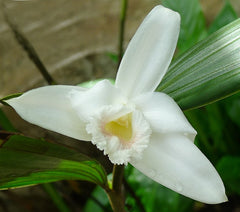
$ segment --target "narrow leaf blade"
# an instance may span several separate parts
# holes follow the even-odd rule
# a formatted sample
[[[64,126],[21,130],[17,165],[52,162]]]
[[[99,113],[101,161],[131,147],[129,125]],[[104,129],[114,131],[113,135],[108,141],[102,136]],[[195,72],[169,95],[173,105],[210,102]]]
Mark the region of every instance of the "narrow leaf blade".
[[[158,91],[166,93],[172,97],[180,106],[184,110],[200,107],[233,94],[240,90],[240,56],[239,52],[240,46],[240,18],[214,33],[207,38],[200,42],[183,54],[173,62],[158,89]]]
[[[24,136],[15,135],[1,145],[0,152],[0,170],[5,170],[0,172],[0,189],[5,189],[32,185],[42,183],[52,182],[62,180],[85,180],[99,185],[104,187],[107,183],[106,173],[104,169],[97,161],[93,160],[86,156],[67,147],[51,143],[41,140],[24,137]]]
[[[2,103],[4,105],[10,106],[4,101],[11,99],[11,98],[15,98],[20,96],[23,94],[21,93],[14,93],[16,94],[12,94],[7,96],[0,99],[0,103]]]

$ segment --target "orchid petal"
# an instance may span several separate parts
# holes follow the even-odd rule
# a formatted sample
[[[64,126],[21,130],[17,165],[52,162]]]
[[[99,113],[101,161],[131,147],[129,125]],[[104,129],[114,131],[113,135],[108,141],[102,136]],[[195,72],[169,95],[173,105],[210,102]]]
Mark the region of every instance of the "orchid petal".
[[[150,125],[153,132],[164,133],[182,133],[186,135],[193,141],[197,133],[185,117],[183,113],[179,107],[173,99],[167,95],[163,93],[157,92],[152,93],[147,93],[139,96],[133,100],[135,103],[138,109],[142,111],[146,119]]]
[[[157,182],[181,194],[201,202],[212,204],[220,203],[228,200],[225,194],[225,189],[221,179],[215,169],[209,161],[193,143],[186,137],[179,134],[160,135],[154,134],[150,141],[148,148],[144,150],[142,159],[136,162],[131,162],[131,164],[143,173]]]
[[[48,86],[35,89],[27,92],[20,96],[20,97],[8,100],[7,103],[12,106],[21,117],[25,120],[29,122],[37,125],[44,128],[76,139],[83,140],[91,140],[91,136],[86,132],[85,128],[85,124],[79,119],[75,110],[71,106],[69,97],[69,93],[73,91],[80,93],[85,92],[85,89],[75,86],[69,86],[58,85],[54,86]]]
[[[101,109],[101,107],[108,105],[113,105],[119,103],[119,101],[126,101],[122,99],[121,98],[121,94],[119,90],[107,80],[103,80],[99,82],[96,85],[85,92],[81,93],[75,91],[71,92],[70,96],[72,106],[77,112],[80,118],[87,122],[92,116],[95,113]]]
[[[166,72],[170,63],[175,50],[180,29],[180,18],[179,14],[162,6],[156,6],[145,19],[130,42],[120,65],[116,80],[116,86],[122,89],[125,96],[132,97],[141,93],[154,91],[159,84]]]

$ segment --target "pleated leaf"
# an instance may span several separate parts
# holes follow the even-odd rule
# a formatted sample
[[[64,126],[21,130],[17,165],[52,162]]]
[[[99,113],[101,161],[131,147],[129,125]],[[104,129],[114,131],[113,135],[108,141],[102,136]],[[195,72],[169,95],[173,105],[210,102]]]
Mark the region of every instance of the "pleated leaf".
[[[173,62],[163,80],[160,84],[158,91],[164,92],[173,97],[183,110],[200,107],[228,96],[237,92],[240,90],[240,18],[214,33],[184,53],[177,59]]]
[[[76,151],[64,146],[47,142],[47,141],[29,138],[18,135],[14,135],[0,145],[0,189],[5,189],[25,186],[62,180],[85,180],[99,185],[104,187],[107,183],[106,173],[103,167],[96,161]]]

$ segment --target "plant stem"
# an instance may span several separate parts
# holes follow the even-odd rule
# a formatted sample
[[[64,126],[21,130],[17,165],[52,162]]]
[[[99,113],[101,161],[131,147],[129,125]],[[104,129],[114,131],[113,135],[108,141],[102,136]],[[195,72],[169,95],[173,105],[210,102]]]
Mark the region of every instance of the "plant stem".
[[[28,55],[29,58],[35,65],[40,72],[43,77],[47,82],[50,85],[56,84],[56,83],[41,60],[36,51],[30,42],[18,28],[10,19],[7,14],[5,10],[4,4],[2,4],[2,8],[5,20],[8,25],[14,34],[17,41],[25,51]]]
[[[42,184],[42,186],[47,193],[48,193],[52,200],[55,204],[57,208],[58,208],[60,212],[69,212],[71,211],[65,203],[62,198],[59,194],[55,189],[53,185],[54,184],[46,183],[44,184]]]
[[[142,203],[140,199],[135,193],[135,192],[131,187],[126,180],[123,180],[124,186],[126,190],[126,192],[128,192],[135,200],[140,211],[141,212],[146,212],[146,211],[143,204]]]
[[[128,0],[122,0],[120,19],[120,27],[119,36],[118,57],[118,65],[119,67],[123,54],[123,48],[124,34],[125,26],[126,14],[128,2]]]
[[[113,176],[112,189],[107,190],[108,197],[110,201],[110,203],[114,212],[125,212],[125,207],[124,209],[125,203],[125,201],[123,189],[123,181],[124,169],[124,165],[114,165],[113,172]]]
[[[120,192],[122,189],[122,185],[124,173],[124,165],[114,165],[113,170],[113,182],[112,186],[113,190],[118,191],[116,192]]]

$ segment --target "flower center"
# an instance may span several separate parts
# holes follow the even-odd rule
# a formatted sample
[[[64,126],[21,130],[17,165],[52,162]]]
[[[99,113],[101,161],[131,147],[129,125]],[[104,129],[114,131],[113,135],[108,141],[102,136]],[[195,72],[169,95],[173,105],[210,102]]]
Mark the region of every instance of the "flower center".
[[[117,119],[107,123],[104,127],[105,132],[108,134],[117,136],[120,140],[127,141],[127,142],[131,140],[133,134],[132,123],[132,113],[129,113]]]
[[[86,126],[87,132],[92,135],[92,143],[97,146],[98,149],[103,150],[104,154],[108,156],[112,163],[117,164],[126,164],[131,161],[140,159],[142,155],[143,150],[147,148],[150,138],[152,132],[150,126],[142,113],[131,106],[126,105],[110,105],[103,107],[92,116]]]

